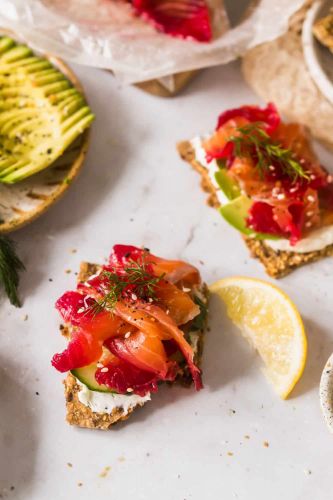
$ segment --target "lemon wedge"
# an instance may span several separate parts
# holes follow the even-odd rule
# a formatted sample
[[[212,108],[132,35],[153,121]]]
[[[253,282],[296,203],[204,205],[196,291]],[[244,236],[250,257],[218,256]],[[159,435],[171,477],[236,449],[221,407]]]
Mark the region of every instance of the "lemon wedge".
[[[303,323],[300,315],[296,307],[287,295],[277,287],[265,281],[244,277],[231,277],[218,281],[210,286],[210,291],[219,295],[226,306],[228,315],[234,324],[239,327],[243,335],[254,347],[261,357],[265,365],[263,370],[266,376],[282,399],[288,396],[303,373],[307,354],[307,341]]]

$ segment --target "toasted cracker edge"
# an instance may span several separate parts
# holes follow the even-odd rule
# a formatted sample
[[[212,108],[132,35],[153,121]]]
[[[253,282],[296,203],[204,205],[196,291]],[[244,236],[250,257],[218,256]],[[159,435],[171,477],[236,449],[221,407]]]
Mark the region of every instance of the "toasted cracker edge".
[[[78,398],[78,393],[80,388],[74,376],[70,372],[64,381],[66,405],[66,419],[69,424],[85,428],[94,429],[106,430],[116,423],[127,419],[135,409],[141,407],[146,403],[139,403],[131,408],[124,414],[123,409],[119,407],[115,408],[112,413],[100,413],[94,412],[89,408],[81,403]],[[99,265],[83,262],[81,262],[78,278],[78,282],[83,283],[100,269]],[[191,385],[192,380],[187,369],[181,369],[177,377],[176,381],[182,385],[187,386]],[[195,361],[200,367],[203,348],[204,336],[205,330],[201,330],[199,339],[195,356]],[[70,329],[65,325],[61,325],[61,333],[68,339],[70,335]],[[208,288],[203,283],[203,293],[208,298]]]
[[[294,270],[306,264],[314,262],[324,257],[333,256],[333,245],[327,245],[324,249],[306,253],[302,253],[282,251],[276,251],[271,248],[262,241],[247,237],[243,237],[244,240],[251,253],[252,257],[259,259],[264,266],[267,274],[272,277],[277,278],[282,278]],[[177,148],[181,158],[189,163],[201,176],[201,185],[204,191],[210,194],[206,202],[211,206],[218,209],[221,205],[218,200],[216,193],[216,189],[209,178],[208,171],[205,167],[196,160],[194,148],[189,141],[183,141],[177,144]]]

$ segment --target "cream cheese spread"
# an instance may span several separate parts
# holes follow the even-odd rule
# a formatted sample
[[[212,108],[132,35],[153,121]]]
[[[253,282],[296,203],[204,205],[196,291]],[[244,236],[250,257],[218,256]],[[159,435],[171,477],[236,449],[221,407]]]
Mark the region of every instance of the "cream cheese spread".
[[[305,253],[317,251],[321,250],[328,246],[333,244],[333,225],[329,225],[312,231],[309,235],[301,239],[296,245],[292,246],[288,239],[270,240],[264,240],[265,244],[274,250],[301,253]]]
[[[144,396],[140,396],[135,394],[127,395],[93,391],[88,388],[77,379],[76,381],[81,390],[77,393],[79,401],[94,412],[111,414],[115,408],[122,408],[125,415],[134,407],[139,404],[142,405],[146,402],[151,400],[151,396],[149,392]]]
[[[287,239],[283,238],[276,240],[263,240],[266,245],[276,251],[283,251],[299,253],[305,253],[322,250],[329,245],[333,245],[333,225],[329,225],[318,229],[316,229],[307,236],[299,241],[296,245],[292,246]],[[202,145],[202,141],[208,136],[198,137],[191,139],[191,144],[195,152],[195,157],[198,162],[208,170],[209,177],[216,190],[216,194],[220,203],[223,204],[230,202],[221,190],[216,181],[215,174],[219,169],[216,160],[212,160],[211,162],[207,162],[206,157],[206,153]]]

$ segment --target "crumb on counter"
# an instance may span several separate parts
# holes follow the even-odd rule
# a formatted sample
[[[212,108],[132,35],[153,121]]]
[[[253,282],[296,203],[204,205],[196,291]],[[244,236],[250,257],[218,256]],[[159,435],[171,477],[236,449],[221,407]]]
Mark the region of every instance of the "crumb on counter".
[[[111,467],[110,466],[106,466],[99,475],[99,477],[103,478],[107,477],[109,472],[111,469]]]

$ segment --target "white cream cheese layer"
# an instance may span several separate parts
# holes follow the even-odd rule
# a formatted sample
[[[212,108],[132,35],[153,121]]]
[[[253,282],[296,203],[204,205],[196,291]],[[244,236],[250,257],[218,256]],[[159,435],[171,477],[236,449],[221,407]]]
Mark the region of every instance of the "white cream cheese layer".
[[[321,250],[327,246],[333,244],[333,225],[329,225],[315,230],[296,244],[293,247],[288,240],[283,238],[276,240],[263,240],[266,245],[276,251],[285,251],[299,253],[306,253]],[[198,137],[191,139],[191,144],[195,152],[195,156],[197,161],[208,170],[209,176],[215,188],[218,199],[221,204],[229,203],[229,201],[219,187],[215,178],[215,174],[219,169],[216,160],[212,160],[211,162],[207,162],[206,157],[206,153],[202,145],[202,141],[208,136]]]
[[[221,190],[215,178],[215,174],[219,169],[216,160],[212,160],[211,162],[207,162],[206,156],[206,152],[202,146],[202,141],[206,138],[204,137],[197,136],[190,141],[193,148],[195,152],[195,156],[197,161],[208,170],[209,177],[212,183],[216,189],[216,193],[218,200],[221,204],[225,204],[229,202],[228,198],[225,195]]]
[[[288,239],[270,240],[264,240],[265,244],[275,250],[302,253],[306,253],[320,250],[324,248],[329,245],[333,245],[333,225],[329,225],[315,230],[306,237],[301,239],[296,245],[292,246]]]
[[[125,415],[134,407],[139,404],[143,404],[151,399],[150,392],[144,396],[140,396],[135,394],[125,395],[93,391],[88,388],[78,380],[76,378],[76,381],[81,390],[78,393],[78,398],[81,403],[92,410],[94,412],[111,414],[115,408],[122,408]]]

